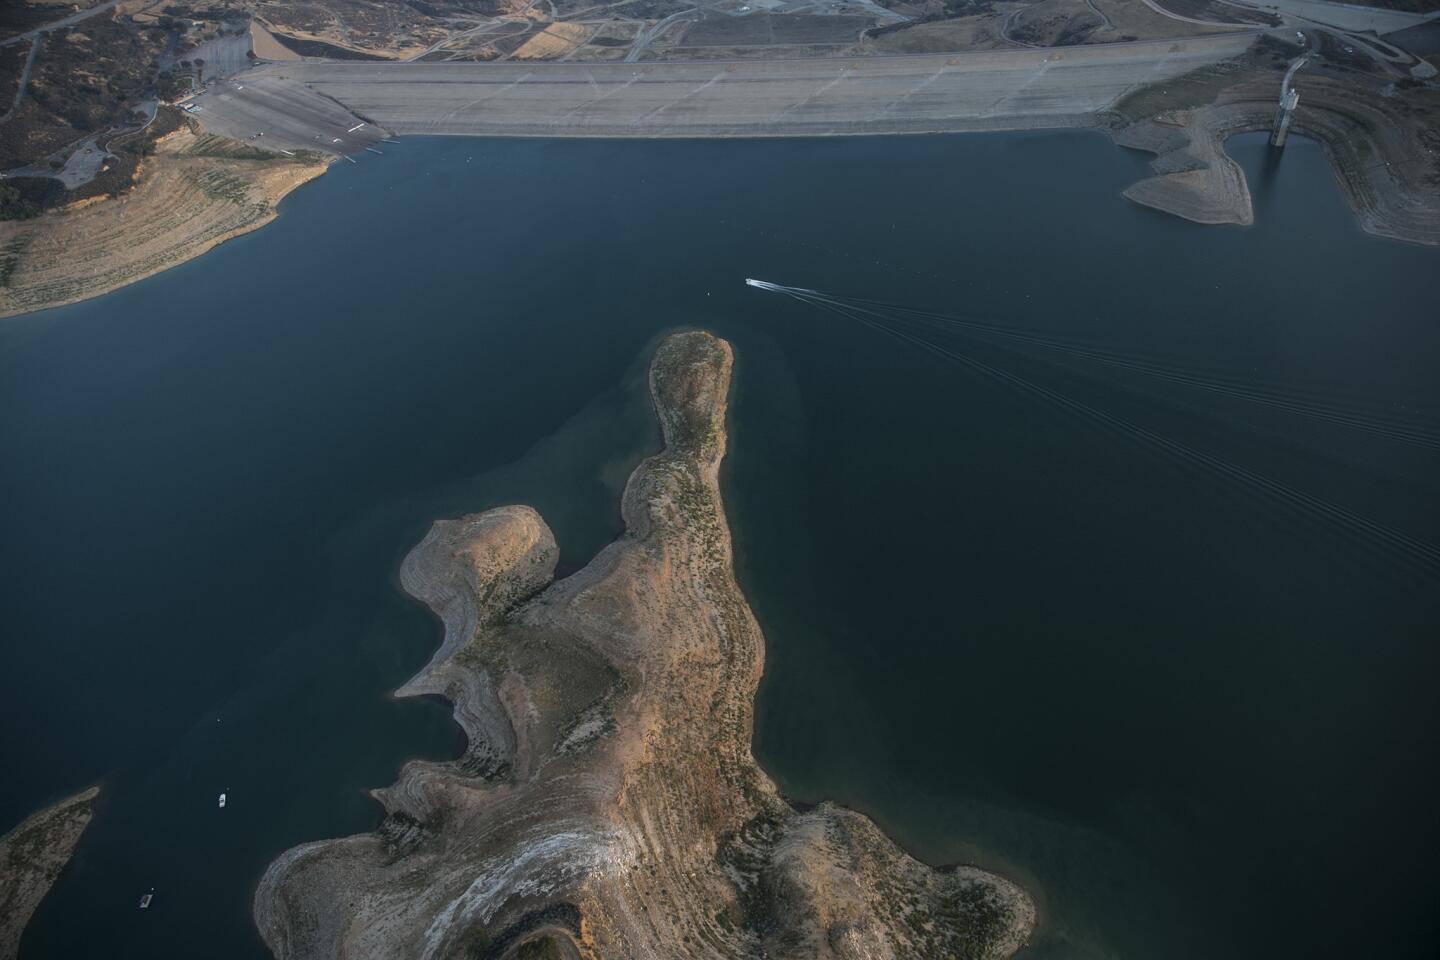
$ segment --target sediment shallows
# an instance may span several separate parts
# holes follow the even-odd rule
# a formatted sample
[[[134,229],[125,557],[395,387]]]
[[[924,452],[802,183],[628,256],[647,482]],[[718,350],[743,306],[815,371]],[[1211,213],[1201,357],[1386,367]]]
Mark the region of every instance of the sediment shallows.
[[[548,938],[561,956],[595,958],[851,958],[1004,957],[1019,949],[1034,925],[1034,906],[1017,885],[972,867],[935,870],[903,854],[868,818],[828,803],[800,813],[785,802],[750,755],[752,706],[763,658],[763,637],[733,578],[730,539],[718,488],[731,360],[729,345],[705,333],[683,333],[664,340],[651,367],[650,386],[665,438],[665,450],[641,463],[629,480],[622,503],[626,533],[574,576],[552,583],[558,548],[537,513],[519,505],[435,524],[402,565],[402,584],[442,618],[446,637],[432,660],[400,693],[439,693],[451,699],[470,746],[454,763],[410,762],[395,785],[375,793],[388,814],[374,833],[303,845],[282,855],[265,874],[255,895],[255,922],[278,957],[512,957],[527,943]]]
[[[0,960],[12,960],[18,955],[21,936],[30,918],[72,856],[75,847],[92,817],[93,802],[99,793],[99,787],[92,787],[32,815],[0,839]]]

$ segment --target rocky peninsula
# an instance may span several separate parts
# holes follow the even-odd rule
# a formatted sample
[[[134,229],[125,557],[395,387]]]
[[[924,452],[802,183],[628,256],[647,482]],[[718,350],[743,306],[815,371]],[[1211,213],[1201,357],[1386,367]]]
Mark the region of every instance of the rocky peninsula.
[[[787,803],[750,754],[754,698],[763,663],[763,635],[734,579],[731,542],[718,486],[732,358],[729,344],[704,332],[670,335],[657,350],[648,379],[665,446],[633,471],[622,499],[625,533],[576,574],[555,582],[557,542],[537,512],[519,505],[437,522],[402,564],[401,583],[444,622],[444,640],[431,662],[398,693],[448,697],[469,742],[452,763],[410,762],[395,785],[375,792],[386,816],[373,833],[297,846],[272,863],[255,893],[254,916],[266,944],[281,958],[341,957],[836,958],[1009,957],[1025,943],[1035,925],[1035,906],[1016,884],[973,867],[931,868],[902,852],[867,817],[828,803],[802,810]]]
[[[0,960],[11,960],[18,956],[21,937],[29,919],[70,860],[75,847],[93,815],[93,803],[99,793],[99,787],[91,787],[32,815],[0,839]]]

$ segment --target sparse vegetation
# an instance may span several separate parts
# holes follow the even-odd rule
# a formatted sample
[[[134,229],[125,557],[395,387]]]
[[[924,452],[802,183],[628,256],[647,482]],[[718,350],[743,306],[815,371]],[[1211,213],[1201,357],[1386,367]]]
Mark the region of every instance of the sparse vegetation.
[[[532,595],[559,551],[533,511],[517,506],[436,523],[401,566],[401,582],[448,625],[442,654],[401,692],[451,695],[470,744],[511,765],[503,782],[478,783],[465,763],[411,766],[384,796],[411,819],[386,818],[384,857],[358,852],[374,848],[321,846],[286,865],[256,897],[261,933],[301,955],[325,955],[332,947],[326,931],[369,925],[378,906],[407,921],[372,927],[404,943],[420,929],[446,952],[483,960],[564,956],[571,936],[589,952],[736,960],[775,956],[821,956],[824,943],[847,944],[852,936],[898,957],[996,959],[1013,953],[1030,930],[1032,908],[1018,888],[976,870],[937,871],[908,858],[862,816],[827,804],[800,812],[784,802],[749,754],[751,711],[762,641],[732,575],[728,533],[718,487],[731,359],[724,342],[694,332],[667,337],[651,365],[651,396],[666,433],[666,448],[637,466],[623,496],[629,533],[583,570]],[[446,905],[479,877],[487,882],[484,930]],[[425,822],[426,839],[408,847],[413,818]],[[603,740],[573,740],[603,726]],[[397,907],[397,888],[416,898]]]
[[[521,945],[516,954],[516,960],[564,960],[559,945],[553,937],[545,936],[528,941]]]
[[[93,787],[32,815],[0,839],[0,956],[13,957],[18,953],[21,935],[31,915],[69,861],[74,848],[91,819],[99,788]],[[0,253],[0,278],[11,245]]]
[[[24,220],[39,216],[42,211],[41,204],[21,190],[14,182],[0,182],[0,220]]]
[[[0,287],[8,287],[12,276],[18,264],[25,247],[25,242],[21,237],[9,241],[0,248]]]
[[[1246,67],[1231,60],[1198,69],[1184,75],[1144,86],[1126,95],[1115,104],[1114,111],[1129,123],[1169,111],[1199,107],[1213,102],[1222,89],[1233,84],[1243,76]]]

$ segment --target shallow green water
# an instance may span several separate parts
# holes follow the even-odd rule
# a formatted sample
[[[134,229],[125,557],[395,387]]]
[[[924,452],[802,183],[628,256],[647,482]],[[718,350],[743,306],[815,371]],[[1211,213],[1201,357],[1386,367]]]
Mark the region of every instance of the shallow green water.
[[[1008,322],[1238,378],[1301,384],[1323,400],[1379,404],[1392,415],[1440,410],[1440,340],[1425,296],[1440,253],[1361,236],[1343,208],[1317,147],[1300,140],[1267,168],[1259,141],[1232,142],[1257,194],[1256,228],[1198,228],[1128,204],[1117,195],[1146,165],[1095,134],[1054,134],[825,141],[620,143],[417,140],[331,174],[289,199],[279,222],[185,266],[97,301],[0,324],[0,550],[1,826],[90,781],[106,786],[98,818],[25,939],[25,957],[261,957],[248,899],[265,864],[293,843],[367,829],[378,812],[361,790],[388,783],[406,757],[453,755],[457,735],[443,703],[388,698],[438,640],[430,618],[393,588],[398,561],[433,517],[523,500],[552,522],[572,570],[618,532],[618,488],[655,438],[639,375],[654,338],[674,326],[707,326],[735,342],[738,359],[726,484],[743,585],[769,638],[767,674],[758,700],[757,756],[795,799],[837,798],[869,812],[916,854],[936,862],[974,860],[1020,877],[1044,901],[1039,957],[1434,956],[1437,946],[1434,647],[1440,615],[1434,582],[1327,524],[943,360],[799,303],[743,287],[745,276]],[[966,343],[964,350],[1020,377],[1432,543],[1438,541],[1435,452],[1170,383]]]

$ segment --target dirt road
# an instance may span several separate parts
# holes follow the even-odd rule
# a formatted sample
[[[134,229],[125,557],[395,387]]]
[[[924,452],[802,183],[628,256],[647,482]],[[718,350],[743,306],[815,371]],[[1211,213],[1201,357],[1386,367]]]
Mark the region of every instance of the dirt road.
[[[117,5],[118,0],[109,0],[89,9],[83,10],[61,19],[20,34],[0,40],[0,46],[6,46],[37,37],[41,34],[69,26],[111,9]]]

